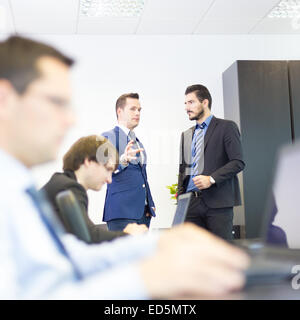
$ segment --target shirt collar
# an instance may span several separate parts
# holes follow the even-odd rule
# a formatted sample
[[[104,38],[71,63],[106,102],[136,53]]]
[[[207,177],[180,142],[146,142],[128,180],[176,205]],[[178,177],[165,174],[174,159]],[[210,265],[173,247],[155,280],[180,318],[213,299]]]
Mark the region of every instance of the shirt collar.
[[[206,127],[206,129],[209,125],[213,117],[212,113],[203,123],[202,121],[202,124],[205,123],[205,127],[204,128]],[[201,127],[200,126],[197,122],[196,127],[197,128]]]
[[[126,134],[127,137],[128,135],[130,131],[131,130],[126,127],[120,124],[116,125]]]
[[[29,169],[25,165],[2,149],[0,147],[0,165],[1,163],[0,172],[0,187],[9,188],[7,187],[22,190],[24,190],[33,185],[34,185],[34,181],[31,173]]]
[[[78,182],[77,179],[75,172],[76,171],[68,170],[64,170],[64,171],[63,173],[68,177]]]

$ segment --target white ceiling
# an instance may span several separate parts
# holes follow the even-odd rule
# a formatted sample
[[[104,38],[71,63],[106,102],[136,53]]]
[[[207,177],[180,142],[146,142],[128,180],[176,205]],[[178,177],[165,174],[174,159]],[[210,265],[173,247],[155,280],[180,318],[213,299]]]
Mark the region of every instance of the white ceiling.
[[[271,19],[266,17],[273,7],[277,5],[280,0],[147,0],[141,17],[137,18],[84,18],[79,15],[79,0],[0,0],[0,33],[8,33],[37,34],[41,33],[48,34],[134,34],[142,35],[162,34],[300,34],[300,20],[293,23],[288,19]]]

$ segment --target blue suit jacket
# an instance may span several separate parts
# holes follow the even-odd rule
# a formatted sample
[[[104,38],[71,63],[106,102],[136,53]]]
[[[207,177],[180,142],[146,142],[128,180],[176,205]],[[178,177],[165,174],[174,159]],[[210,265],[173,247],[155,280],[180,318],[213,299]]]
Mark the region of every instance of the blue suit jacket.
[[[109,221],[113,219],[118,219],[122,218],[131,219],[139,219],[144,215],[145,199],[147,196],[147,202],[150,208],[150,213],[155,217],[155,213],[152,207],[155,207],[151,194],[147,179],[146,166],[147,158],[144,150],[145,160],[143,165],[130,163],[125,168],[120,165],[112,176],[112,183],[107,185],[107,190],[103,216],[103,221]],[[129,140],[126,134],[117,125],[115,128],[107,132],[102,133],[102,136],[106,137],[116,148],[121,156],[124,152]],[[143,147],[142,143],[137,139],[142,149]]]

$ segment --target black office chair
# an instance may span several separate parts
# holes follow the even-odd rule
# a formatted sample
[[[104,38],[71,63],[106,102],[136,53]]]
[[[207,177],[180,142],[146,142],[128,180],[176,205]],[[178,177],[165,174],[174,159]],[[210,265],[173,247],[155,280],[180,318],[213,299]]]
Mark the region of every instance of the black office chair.
[[[83,217],[83,214],[79,204],[72,191],[67,190],[59,193],[56,197],[56,202],[63,218],[64,222],[70,231],[72,233],[78,237],[79,239],[84,241],[88,243],[92,242],[90,233]]]

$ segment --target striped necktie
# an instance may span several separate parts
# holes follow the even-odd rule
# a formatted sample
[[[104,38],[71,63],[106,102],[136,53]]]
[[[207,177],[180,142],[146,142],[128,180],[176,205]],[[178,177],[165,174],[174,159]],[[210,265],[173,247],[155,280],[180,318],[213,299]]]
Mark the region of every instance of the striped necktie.
[[[57,232],[58,231],[62,232],[62,227],[59,222],[56,218],[55,214],[42,191],[37,191],[33,185],[32,187],[26,189],[26,193],[30,196],[37,210],[42,221],[46,227],[49,232],[51,237],[57,248],[59,252],[67,258],[71,264],[73,268],[76,279],[79,280],[83,278],[79,270],[70,256],[58,235]]]
[[[204,132],[205,125],[207,124],[204,122],[196,128],[194,138],[194,143],[192,151],[192,166],[191,175],[194,176],[199,175],[203,170],[203,166],[204,168],[203,162],[200,163],[200,159],[204,157],[202,156],[203,152]]]

